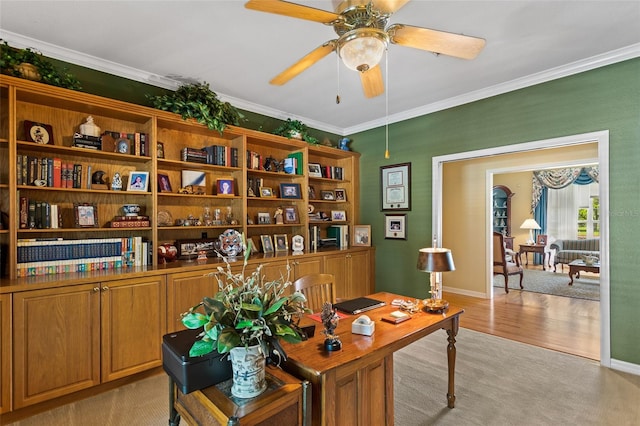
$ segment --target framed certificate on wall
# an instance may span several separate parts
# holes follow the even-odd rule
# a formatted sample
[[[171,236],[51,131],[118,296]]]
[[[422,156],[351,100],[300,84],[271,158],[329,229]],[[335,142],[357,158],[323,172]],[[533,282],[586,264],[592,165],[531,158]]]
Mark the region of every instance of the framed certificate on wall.
[[[405,163],[380,167],[381,185],[381,211],[406,211],[411,210],[411,204],[410,200],[411,190],[411,163]]]

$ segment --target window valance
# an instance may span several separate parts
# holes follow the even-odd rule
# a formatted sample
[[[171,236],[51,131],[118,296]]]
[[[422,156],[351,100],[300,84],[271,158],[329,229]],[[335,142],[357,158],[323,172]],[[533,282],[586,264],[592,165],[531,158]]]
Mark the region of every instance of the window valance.
[[[531,211],[533,212],[538,204],[544,187],[555,189],[560,189],[572,184],[586,185],[594,182],[599,182],[599,167],[597,165],[585,167],[574,167],[557,169],[534,171],[532,178],[532,186],[533,184]]]

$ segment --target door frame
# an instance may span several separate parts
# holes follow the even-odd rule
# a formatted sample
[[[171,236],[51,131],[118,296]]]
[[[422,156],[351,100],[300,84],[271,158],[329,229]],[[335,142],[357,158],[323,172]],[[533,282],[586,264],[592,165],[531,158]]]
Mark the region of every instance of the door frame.
[[[442,241],[442,225],[443,165],[447,162],[466,160],[489,156],[519,153],[543,149],[549,149],[572,146],[589,143],[598,143],[598,158],[593,160],[599,163],[599,185],[601,216],[600,242],[601,246],[600,301],[600,364],[606,367],[611,367],[610,344],[610,306],[609,239],[609,168],[609,130],[599,131],[572,135],[549,139],[518,143],[510,145],[433,157],[432,162],[432,228],[439,241]],[[491,192],[493,185],[493,174],[521,170],[522,166],[512,169],[486,169],[486,206],[491,206]],[[485,251],[489,263],[490,255],[493,251],[491,233],[491,212],[487,212],[486,236],[485,240],[486,244]],[[493,298],[491,283],[492,277],[491,268],[487,268],[485,279],[486,287],[486,298]],[[575,164],[588,162],[588,159],[582,159]],[[568,162],[564,161],[562,165],[567,166]]]

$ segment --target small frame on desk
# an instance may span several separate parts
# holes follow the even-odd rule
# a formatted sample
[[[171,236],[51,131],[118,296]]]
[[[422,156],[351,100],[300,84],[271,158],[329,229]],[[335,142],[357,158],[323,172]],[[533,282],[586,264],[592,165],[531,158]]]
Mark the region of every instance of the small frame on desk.
[[[385,239],[406,239],[406,214],[400,215],[385,215]]]
[[[235,194],[234,185],[234,181],[232,177],[225,177],[216,179],[216,195],[221,196],[234,196]]]
[[[169,193],[173,192],[169,178],[169,176],[165,174],[161,174],[159,172],[157,176],[158,186],[158,191],[162,193]]]
[[[381,211],[388,211],[392,210],[401,211],[406,211],[411,210],[411,204],[410,200],[411,190],[411,163],[403,163],[394,165],[380,167],[381,187]]]
[[[144,192],[148,191],[149,172],[143,171],[133,171],[130,173],[127,191]]]
[[[309,177],[320,178],[322,178],[321,165],[318,163],[309,163],[308,165]]]
[[[371,225],[354,225],[353,237],[352,246],[371,246]]]
[[[74,203],[75,218],[75,222],[77,227],[85,228],[92,227],[98,227],[97,209],[97,205],[92,203]]]
[[[285,206],[284,209],[284,223],[287,224],[295,224],[299,223],[299,219],[298,212],[296,206]]]
[[[265,198],[274,197],[272,188],[268,187],[260,187],[259,190],[259,196],[262,197],[267,197]]]
[[[287,234],[274,234],[274,240],[275,252],[287,252],[288,250],[288,241]]]
[[[262,246],[263,252],[264,253],[273,253],[274,251],[272,240],[270,235],[261,235],[260,238]]]
[[[302,197],[301,192],[301,188],[300,184],[296,183],[280,183],[280,198],[301,199]]]

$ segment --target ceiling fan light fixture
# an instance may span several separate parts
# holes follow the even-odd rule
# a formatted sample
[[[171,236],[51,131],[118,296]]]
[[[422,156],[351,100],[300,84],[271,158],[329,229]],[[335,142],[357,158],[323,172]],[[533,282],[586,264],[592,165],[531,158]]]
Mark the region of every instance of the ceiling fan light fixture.
[[[350,69],[357,71],[364,72],[376,66],[381,60],[388,43],[388,36],[384,31],[373,28],[358,28],[344,34],[338,41],[338,52],[344,64]]]

